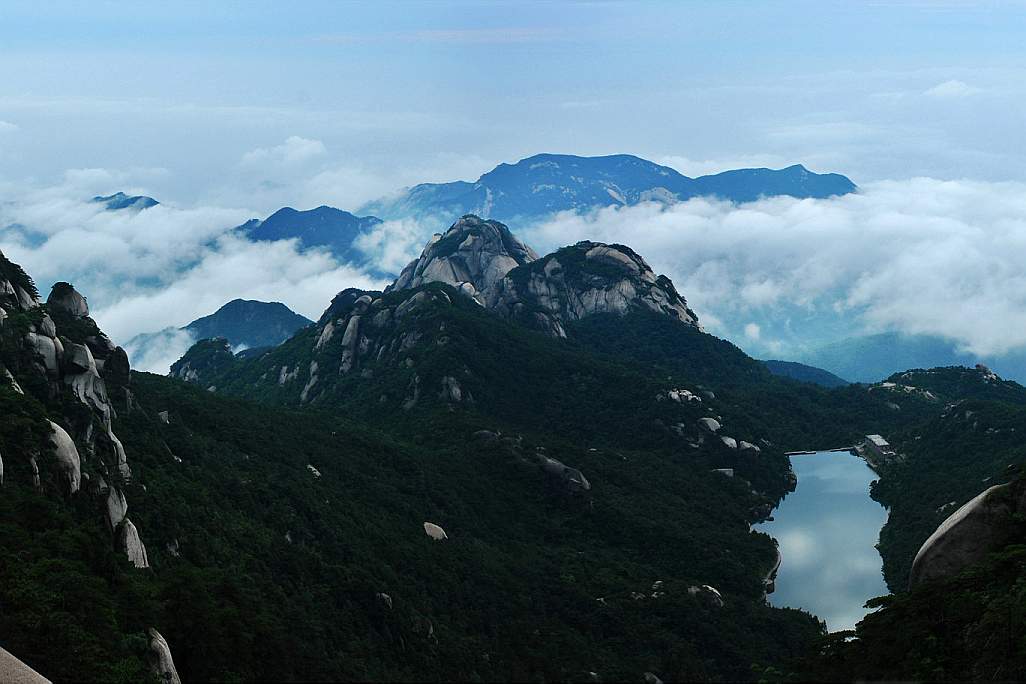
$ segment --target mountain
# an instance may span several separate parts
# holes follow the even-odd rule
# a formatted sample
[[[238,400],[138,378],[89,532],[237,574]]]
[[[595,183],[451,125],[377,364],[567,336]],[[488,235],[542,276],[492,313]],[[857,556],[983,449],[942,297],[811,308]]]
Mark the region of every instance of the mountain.
[[[798,165],[779,170],[761,169],[743,169],[691,179],[670,168],[630,155],[591,157],[550,154],[539,154],[512,164],[501,164],[474,182],[427,183],[414,186],[396,195],[365,204],[359,211],[388,219],[409,217],[434,218],[445,221],[467,214],[476,214],[508,223],[520,220],[534,220],[561,211],[581,212],[610,205],[625,206],[645,201],[674,202],[701,196],[715,197],[734,202],[748,202],[763,196],[784,195],[821,198],[853,192],[857,188],[849,179],[837,174],[815,174]]]
[[[312,323],[309,319],[297,314],[280,302],[264,302],[251,300],[235,299],[222,306],[214,313],[193,321],[181,329],[188,332],[197,340],[215,337],[225,337],[233,347],[256,347],[275,346],[294,334],[297,330]]]
[[[169,328],[162,331],[137,335],[124,344],[129,356],[137,366],[162,372],[192,344],[199,340],[211,338],[223,338],[233,347],[238,350],[272,347],[279,344],[312,321],[292,311],[282,303],[237,299],[225,304],[212,314],[197,319],[181,328]]]
[[[85,300],[70,290],[56,293],[46,308],[34,299],[30,279],[12,270],[10,312],[3,325],[2,359],[26,394],[0,386],[0,447],[7,467],[0,507],[4,536],[0,564],[10,581],[0,586],[6,648],[53,679],[143,680],[151,653],[162,647],[165,679],[171,662],[183,680],[570,680],[598,671],[611,680],[637,679],[654,670],[669,678],[744,678],[803,653],[821,628],[808,614],[768,607],[762,593],[775,553],[770,539],[749,529],[789,488],[788,466],[779,446],[761,442],[762,425],[683,379],[526,329],[438,281],[385,293],[341,292],[318,322],[260,358],[238,359],[212,340],[199,343],[185,364],[202,352],[211,365],[196,369],[196,387],[171,378],[133,373],[112,422],[132,462],[131,480],[88,448],[89,430],[68,430],[83,457],[79,491],[69,494],[69,465],[34,444],[45,437],[44,417],[80,416],[68,390],[83,384],[72,375],[48,393],[48,370],[17,350],[51,347],[22,331],[35,324],[39,336],[100,335],[79,318],[44,323],[47,309],[85,314]],[[108,516],[123,528],[130,499],[133,528],[146,536],[145,568],[137,568],[106,529]],[[641,306],[595,314],[627,323],[643,312],[700,335],[696,328]],[[125,369],[107,356],[102,371],[122,383]],[[224,386],[210,387],[201,375],[222,365]],[[33,453],[46,486],[40,493],[32,481]],[[745,357],[728,345],[722,353],[742,364]],[[739,477],[727,478],[714,469],[731,468]]]
[[[158,201],[150,197],[144,196],[129,196],[122,192],[118,192],[108,196],[96,196],[91,199],[94,203],[100,203],[105,205],[106,210],[113,211],[124,209],[129,209],[140,211],[158,205]]]
[[[825,387],[841,387],[851,383],[826,370],[795,362],[775,360],[766,360],[762,363],[775,375],[800,381],[812,383]]]
[[[380,219],[373,216],[358,216],[330,206],[321,206],[314,209],[302,211],[287,207],[278,210],[264,220],[252,219],[238,228],[252,239],[258,241],[271,241],[298,238],[305,247],[325,247],[341,261],[360,261],[364,257],[353,246],[354,240],[362,233],[381,223]]]
[[[223,338],[201,340],[164,377],[129,371],[127,355],[96,328],[84,297],[64,282],[43,303],[27,273],[0,256],[0,450],[2,454],[0,626],[5,648],[52,679],[140,681],[331,680],[737,681],[1014,679],[1024,672],[1026,657],[1007,637],[1021,632],[1026,500],[1016,465],[1025,462],[1026,390],[982,367],[906,371],[877,384],[828,388],[780,377],[733,345],[703,331],[680,292],[627,246],[582,242],[539,257],[500,223],[466,215],[435,239],[387,291],[342,290],[317,321],[265,353],[239,357]],[[871,491],[892,513],[878,546],[894,596],[871,600],[874,611],[851,632],[828,635],[814,616],[765,601],[780,557],[775,541],[753,529],[796,484],[786,451],[853,445],[870,433],[886,434],[896,451],[863,455],[880,476]],[[914,556],[926,582],[907,584]]]

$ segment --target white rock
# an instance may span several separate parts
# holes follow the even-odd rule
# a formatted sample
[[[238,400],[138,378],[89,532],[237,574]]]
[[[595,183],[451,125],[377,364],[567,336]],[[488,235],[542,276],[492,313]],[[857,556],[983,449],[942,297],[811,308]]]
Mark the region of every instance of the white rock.
[[[738,449],[738,443],[734,438],[726,436],[721,436],[721,441],[722,439],[723,444],[732,449]]]
[[[714,433],[719,431],[721,427],[720,423],[716,420],[712,418],[706,417],[698,419],[699,425],[709,431]]]
[[[58,464],[70,494],[74,494],[79,490],[81,479],[81,461],[76,445],[70,436],[63,428],[52,421],[48,421],[53,431],[50,437],[50,442],[54,449]]]
[[[117,529],[119,524],[126,518],[128,509],[127,501],[122,491],[115,487],[110,487],[108,493],[106,504],[108,520],[112,531]]]
[[[308,469],[315,478],[319,478],[321,477],[321,473],[320,472],[317,468],[310,464],[308,464],[307,467]]]
[[[150,627],[148,631],[149,639],[149,646],[151,653],[151,666],[153,671],[164,684],[182,684],[176,669],[168,643],[156,629]]]
[[[428,522],[424,522],[423,527],[426,534],[434,540],[439,541],[449,539],[443,528],[433,523]]]
[[[121,536],[121,545],[131,563],[137,568],[149,568],[147,553],[136,527],[129,518],[125,518],[122,524],[120,538]]]
[[[761,453],[761,448],[756,445],[746,441],[740,440],[738,443],[738,448],[742,451],[750,451],[756,453]]]

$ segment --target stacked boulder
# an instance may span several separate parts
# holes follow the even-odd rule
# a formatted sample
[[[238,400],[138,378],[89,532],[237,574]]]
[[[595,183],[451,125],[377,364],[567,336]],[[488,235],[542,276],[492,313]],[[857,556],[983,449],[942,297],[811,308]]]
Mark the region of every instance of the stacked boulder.
[[[127,410],[133,402],[129,387],[130,369],[126,352],[111,342],[90,316],[87,300],[68,283],[56,283],[44,305],[30,277],[19,267],[0,254],[0,349],[4,353],[0,362],[0,380],[19,393],[29,392],[45,403],[66,407],[50,424],[49,447],[56,459],[57,479],[66,496],[78,494],[90,472],[96,476],[95,491],[109,500],[124,501],[123,487],[131,481],[132,474],[123,445],[113,431],[113,420],[117,415],[116,404]],[[111,532],[128,558],[138,567],[148,567],[145,550],[137,530],[126,516],[111,523]],[[32,468],[34,485],[41,488],[40,454],[25,454]]]

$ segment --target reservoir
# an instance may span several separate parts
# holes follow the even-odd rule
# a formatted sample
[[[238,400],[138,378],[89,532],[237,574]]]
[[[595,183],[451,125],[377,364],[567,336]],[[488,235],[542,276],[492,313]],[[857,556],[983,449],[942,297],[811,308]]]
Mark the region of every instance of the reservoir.
[[[825,620],[830,631],[850,629],[868,612],[863,606],[868,599],[888,594],[882,575],[882,561],[875,546],[881,529],[887,518],[885,509],[869,497],[869,485],[877,477],[863,460],[848,452],[818,452],[790,457],[797,480],[796,490],[785,497],[774,513],[774,520],[755,526],[756,530],[769,534],[777,540],[781,561],[770,603],[775,606],[801,608]]]

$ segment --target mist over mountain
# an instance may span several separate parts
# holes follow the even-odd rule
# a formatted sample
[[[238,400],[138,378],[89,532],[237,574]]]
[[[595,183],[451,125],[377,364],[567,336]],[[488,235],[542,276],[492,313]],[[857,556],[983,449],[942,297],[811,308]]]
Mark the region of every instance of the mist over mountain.
[[[197,341],[210,338],[223,338],[237,352],[254,348],[273,347],[283,342],[312,321],[292,311],[280,302],[265,302],[237,299],[226,304],[213,313],[195,320],[180,328],[168,328],[158,332],[138,334],[125,343],[125,348],[134,366],[140,369],[161,373],[166,373],[171,364]]]
[[[93,197],[92,201],[103,205],[107,210],[114,211],[125,209],[131,209],[139,211],[155,206],[160,203],[151,197],[143,196],[129,196],[124,193],[119,191],[111,195]]]
[[[304,247],[325,247],[340,261],[361,261],[366,257],[353,247],[354,240],[383,221],[373,216],[356,216],[346,211],[326,206],[322,206],[302,212],[286,206],[262,220],[252,219],[238,228],[251,239],[257,241],[272,241],[298,238]]]

